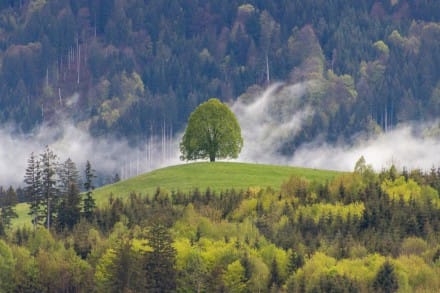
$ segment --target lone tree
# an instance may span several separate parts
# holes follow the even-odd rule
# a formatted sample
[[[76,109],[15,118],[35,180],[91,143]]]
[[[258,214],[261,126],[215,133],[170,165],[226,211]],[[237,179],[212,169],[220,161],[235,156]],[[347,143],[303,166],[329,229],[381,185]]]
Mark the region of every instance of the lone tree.
[[[223,103],[217,99],[212,98],[198,106],[189,118],[188,125],[185,131],[180,147],[182,160],[192,160],[209,158],[212,163],[217,158],[237,158],[243,145],[243,140],[241,134],[241,129],[235,116],[229,108]]]

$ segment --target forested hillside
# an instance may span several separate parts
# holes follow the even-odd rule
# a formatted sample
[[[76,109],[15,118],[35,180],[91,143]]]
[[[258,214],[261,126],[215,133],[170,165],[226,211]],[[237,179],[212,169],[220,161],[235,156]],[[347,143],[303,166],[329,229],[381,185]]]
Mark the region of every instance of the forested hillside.
[[[28,131],[43,122],[53,123],[67,116],[95,135],[117,134],[135,143],[166,129],[181,130],[190,112],[201,102],[213,96],[231,102],[246,93],[243,98],[261,90],[273,81],[284,81],[291,84],[307,81],[315,82],[304,95],[304,102],[316,109],[313,115],[283,150],[290,153],[300,142],[310,141],[322,134],[327,141],[347,139],[359,131],[370,133],[389,129],[399,122],[412,120],[425,121],[437,117],[440,111],[440,2],[435,0],[393,1],[362,0],[356,1],[226,1],[170,0],[164,1],[108,0],[21,0],[0,2],[0,122],[14,122],[18,131]]]
[[[69,181],[69,188],[50,203],[59,202],[52,215],[47,208],[49,201],[40,201],[40,209],[36,209],[35,226],[30,224],[11,227],[12,211],[9,199],[14,195],[14,189],[0,190],[2,210],[0,221],[0,292],[438,292],[440,288],[440,201],[440,170],[399,172],[393,167],[377,174],[360,158],[354,172],[316,178],[317,170],[307,174],[309,179],[298,174],[286,177],[280,185],[251,187],[247,189],[219,188],[229,175],[218,173],[218,182],[205,189],[194,188],[189,191],[184,186],[169,190],[160,187],[148,194],[133,191],[129,194],[118,192],[107,194],[107,201],[100,201],[95,208],[86,210],[79,207],[91,198],[78,194],[78,180]],[[196,173],[218,163],[192,165]],[[247,172],[240,176],[244,182],[254,182]],[[189,174],[181,174],[173,178],[180,182]],[[229,170],[237,167],[230,163]],[[74,164],[66,162],[70,169]]]

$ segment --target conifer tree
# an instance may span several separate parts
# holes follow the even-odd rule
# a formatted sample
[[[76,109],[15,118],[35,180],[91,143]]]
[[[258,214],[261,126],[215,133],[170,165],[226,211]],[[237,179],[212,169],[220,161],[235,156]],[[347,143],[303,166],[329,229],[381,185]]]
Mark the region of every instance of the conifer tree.
[[[45,225],[49,230],[53,221],[58,198],[58,190],[56,184],[56,172],[58,164],[58,158],[56,154],[47,146],[44,152],[40,155],[41,165],[41,186],[42,196],[44,201],[44,205],[46,217]]]
[[[160,224],[155,224],[151,229],[148,236],[149,244],[153,251],[146,253],[146,284],[148,292],[173,292],[176,288],[176,273],[175,269],[176,255],[176,251],[172,245],[173,241],[169,232],[166,227]]]
[[[11,185],[6,192],[2,190],[0,194],[0,202],[1,216],[1,220],[3,224],[6,229],[10,228],[12,218],[17,218],[18,216],[14,209],[14,208],[17,203],[17,195],[15,191]]]
[[[41,221],[41,217],[40,213],[42,201],[41,184],[41,175],[40,164],[39,160],[35,156],[32,152],[28,161],[28,165],[25,172],[25,176],[24,181],[26,185],[25,190],[26,197],[29,204],[30,205],[29,214],[32,218],[32,222],[35,228],[37,224]]]
[[[61,199],[60,204],[58,207],[58,215],[57,220],[58,228],[62,229],[65,228],[72,229],[75,224],[79,221],[80,215],[80,205],[81,201],[79,187],[79,177],[77,169],[75,164],[70,158],[63,163],[59,170],[60,184],[60,193]]]
[[[94,188],[93,181],[96,176],[94,175],[94,171],[91,166],[91,164],[88,160],[86,163],[85,172],[85,180],[84,184],[85,192],[86,192],[85,197],[83,201],[83,212],[84,216],[87,220],[91,221],[93,217],[93,213],[96,206],[95,201],[93,197],[93,192]]]
[[[377,292],[396,292],[399,288],[397,276],[394,270],[394,268],[392,264],[388,261],[386,261],[382,266],[377,274],[375,279],[373,283],[373,287],[376,293]]]

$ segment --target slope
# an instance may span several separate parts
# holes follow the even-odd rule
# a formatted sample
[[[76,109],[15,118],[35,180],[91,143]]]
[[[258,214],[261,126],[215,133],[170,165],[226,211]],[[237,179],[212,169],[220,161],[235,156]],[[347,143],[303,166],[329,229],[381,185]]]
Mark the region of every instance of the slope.
[[[212,163],[205,162],[201,163],[193,163],[174,166],[156,170],[130,179],[96,189],[94,193],[97,204],[102,204],[110,194],[117,197],[124,197],[133,192],[139,193],[143,195],[153,195],[158,186],[169,191],[175,191],[179,190],[185,192],[198,188],[205,191],[208,187],[215,191],[219,191],[233,188],[238,190],[253,187],[259,187],[263,188],[270,187],[278,189],[283,182],[293,175],[302,176],[310,180],[323,181],[329,180],[340,173],[336,171],[322,170],[296,167],[243,163],[221,162]]]

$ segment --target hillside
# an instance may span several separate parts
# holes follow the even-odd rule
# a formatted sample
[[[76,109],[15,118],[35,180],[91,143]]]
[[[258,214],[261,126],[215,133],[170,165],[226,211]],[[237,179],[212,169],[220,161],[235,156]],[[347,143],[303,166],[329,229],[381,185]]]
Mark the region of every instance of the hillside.
[[[439,1],[390,1],[362,0],[354,2],[338,1],[221,1],[179,0],[159,1],[117,0],[110,1],[22,0],[18,1],[1,1],[0,7],[0,123],[13,123],[17,132],[27,132],[44,123],[55,124],[69,118],[95,136],[114,136],[126,138],[133,144],[139,144],[156,134],[182,130],[189,115],[198,104],[214,96],[229,102],[257,96],[269,84],[279,81],[291,84],[313,81],[314,85],[303,93],[301,103],[316,109],[299,132],[291,135],[279,149],[289,155],[301,144],[318,138],[333,142],[344,139],[350,142],[356,133],[365,132],[369,134],[387,130],[401,122],[434,120],[440,112],[440,57],[440,36]],[[282,104],[280,110],[291,111]]]
[[[343,173],[337,171],[270,165],[224,162],[209,163],[195,163],[178,165],[160,169],[125,180],[98,188],[94,192],[94,197],[98,206],[106,205],[110,195],[124,199],[128,198],[128,195],[133,192],[143,196],[147,195],[152,196],[159,187],[166,192],[179,191],[187,193],[192,191],[197,188],[204,193],[208,187],[213,191],[217,192],[235,189],[236,191],[245,190],[249,188],[263,188],[270,187],[273,189],[278,190],[283,182],[287,181],[292,175],[303,177],[308,180],[320,182],[330,181],[338,175]],[[28,214],[29,210],[27,203],[19,203],[16,207],[16,211],[19,217],[13,220],[13,224],[16,228],[30,223],[31,218]]]
[[[75,219],[71,226],[61,225],[59,219],[67,214],[58,214],[49,230],[42,221],[36,229],[28,227],[12,227],[0,232],[0,259],[2,263],[0,282],[0,292],[151,292],[198,292],[320,292],[440,292],[440,254],[440,169],[424,173],[420,171],[398,173],[394,166],[377,174],[363,161],[358,161],[355,171],[337,176],[338,172],[240,163],[195,163],[166,168],[98,190],[96,195],[111,191],[121,196],[127,189],[151,191],[156,184],[183,190],[203,183],[217,190],[231,185],[237,187],[273,184],[275,189],[250,189],[245,191],[227,190],[214,196],[212,191],[161,192],[158,196],[130,196],[123,199],[115,198],[107,204],[99,204],[89,218],[85,215]],[[275,186],[284,180],[280,187]]]
[[[143,195],[153,195],[158,187],[167,190],[168,192],[177,191],[187,192],[192,191],[196,188],[203,192],[209,187],[211,190],[219,192],[229,189],[234,189],[238,191],[247,189],[251,187],[262,188],[270,187],[274,189],[279,189],[282,183],[294,175],[303,177],[309,180],[321,182],[329,181],[339,174],[340,172],[326,170],[318,170],[305,168],[282,166],[255,164],[223,162],[210,163],[204,162],[179,165],[156,170],[133,178],[99,188],[94,191],[94,196],[98,203],[103,203],[111,193],[116,197],[124,197],[128,195],[132,192]]]

